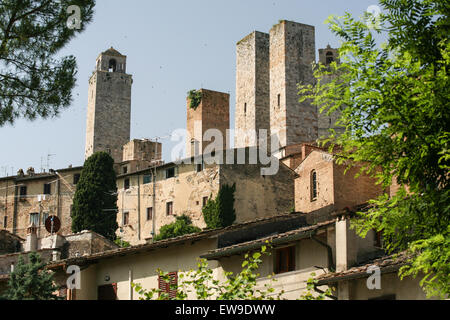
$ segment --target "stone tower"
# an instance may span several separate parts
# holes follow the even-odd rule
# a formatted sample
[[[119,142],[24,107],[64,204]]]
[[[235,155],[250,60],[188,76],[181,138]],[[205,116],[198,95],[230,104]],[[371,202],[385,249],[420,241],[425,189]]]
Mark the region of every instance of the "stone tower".
[[[270,134],[270,115],[269,94],[270,90],[269,83],[270,79],[269,72],[269,34],[255,31],[238,42],[236,50],[237,57],[236,64],[236,96],[235,119],[235,148],[239,148],[256,146],[259,135],[259,129],[266,129],[268,137]]]
[[[188,135],[186,143],[186,156],[190,157],[202,154],[206,147],[215,140],[209,141],[204,139],[205,133],[208,129],[217,129],[222,135],[223,139],[220,148],[217,150],[225,150],[229,145],[229,135],[227,131],[229,130],[229,94],[220,92],[203,89],[200,89],[201,99],[200,103],[195,109],[191,107],[191,102],[189,98],[187,98],[187,129]]]
[[[126,73],[126,57],[111,47],[111,48],[99,55],[96,64],[96,69],[93,73],[89,81],[89,91],[87,115],[85,159],[94,153],[100,151],[107,151],[113,158],[115,163],[122,163],[123,147],[130,139],[131,96],[132,76]]]
[[[287,21],[282,21],[270,30],[270,113],[271,135],[278,137],[280,149],[291,145],[314,141],[318,138],[317,109],[308,102],[299,103],[297,83],[307,84],[314,83],[312,65],[315,61],[315,30],[313,26]],[[277,150],[272,150],[273,155],[277,155]]]
[[[337,134],[341,134],[345,129],[336,125],[336,121],[337,121],[341,114],[338,110],[329,115],[327,115],[326,111],[322,113],[320,112],[320,108],[317,108],[318,120],[318,134],[319,138],[324,138],[329,136],[329,129],[334,129]],[[329,45],[324,49],[319,49],[319,63],[328,66],[333,62],[340,63],[339,57],[338,50]],[[327,83],[332,81],[337,77],[334,75],[325,75],[322,79],[322,83]]]

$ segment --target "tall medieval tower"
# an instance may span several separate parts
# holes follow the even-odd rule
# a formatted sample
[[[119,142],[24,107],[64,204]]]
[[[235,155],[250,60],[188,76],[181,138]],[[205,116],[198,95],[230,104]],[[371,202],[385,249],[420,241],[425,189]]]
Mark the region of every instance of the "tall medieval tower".
[[[269,83],[270,79],[269,72],[269,34],[255,31],[244,38],[237,43],[236,54],[236,92],[235,127],[237,131],[235,134],[235,148],[251,147],[256,146],[259,139],[264,137],[259,136],[259,129],[266,129],[268,137],[270,137],[270,113],[269,96],[270,88]]]
[[[307,101],[300,103],[299,99],[297,83],[310,84],[314,83],[313,72],[313,63],[315,63],[315,30],[313,26],[289,21],[282,21],[270,30],[270,119],[271,135],[277,137],[279,141],[279,148],[302,143],[315,141],[318,137],[318,129],[317,108]],[[276,154],[277,149],[271,152]]]
[[[123,147],[130,139],[131,105],[131,96],[132,76],[126,73],[126,57],[111,47],[111,48],[99,55],[96,64],[96,69],[93,73],[89,81],[89,91],[87,117],[86,136],[85,159],[94,153],[100,151],[106,151],[111,155],[115,163],[122,163]]]
[[[342,134],[346,129],[336,124],[341,115],[341,111],[336,111],[328,115],[326,111],[320,112],[319,106],[317,110],[318,118],[318,134],[319,138],[329,137],[329,130],[332,129],[336,132],[337,135]],[[323,49],[319,49],[319,63],[325,66],[330,67],[330,63],[336,62],[338,65],[340,62],[339,57],[338,50],[329,45]],[[338,78],[336,75],[325,75],[322,79],[322,83],[328,83]]]

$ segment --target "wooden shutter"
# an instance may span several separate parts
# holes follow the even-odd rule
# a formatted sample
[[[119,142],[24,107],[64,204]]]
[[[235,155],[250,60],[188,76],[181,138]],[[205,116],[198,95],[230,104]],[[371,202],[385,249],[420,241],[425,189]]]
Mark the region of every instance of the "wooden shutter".
[[[178,282],[178,279],[177,272],[171,272],[168,274],[170,278],[169,283],[167,283],[164,279],[164,278],[159,275],[158,278],[158,286],[162,293],[164,293],[168,294],[169,299],[175,299],[176,297],[177,290],[175,288],[171,288],[171,286],[176,286]]]

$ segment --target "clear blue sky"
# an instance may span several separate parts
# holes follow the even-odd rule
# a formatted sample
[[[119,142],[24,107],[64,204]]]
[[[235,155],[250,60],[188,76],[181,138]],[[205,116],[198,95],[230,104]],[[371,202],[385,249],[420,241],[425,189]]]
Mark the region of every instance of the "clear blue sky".
[[[73,93],[73,104],[57,118],[33,121],[18,120],[13,126],[9,125],[0,128],[1,153],[0,158],[0,176],[4,176],[6,167],[9,176],[20,168],[25,170],[32,165],[39,172],[42,160],[45,168],[48,154],[53,154],[50,158],[50,168],[59,169],[70,165],[83,165],[84,155],[88,79],[94,69],[98,54],[112,46],[127,57],[127,72],[133,75],[131,138],[152,138],[156,136],[164,136],[174,130],[186,127],[186,92],[192,89],[204,88],[230,93],[231,128],[234,128],[235,88],[235,43],[254,30],[266,32],[282,18],[316,26],[316,49],[324,48],[328,43],[335,47],[340,43],[323,23],[330,14],[342,15],[347,11],[357,16],[361,15],[370,5],[377,5],[377,0],[322,0],[318,1],[298,0],[175,0],[170,1],[138,0],[97,0],[94,19],[85,32],[78,36],[62,51],[60,55],[75,55],[78,64],[77,85]],[[174,143],[164,139],[163,144],[164,160],[170,160],[170,151]]]

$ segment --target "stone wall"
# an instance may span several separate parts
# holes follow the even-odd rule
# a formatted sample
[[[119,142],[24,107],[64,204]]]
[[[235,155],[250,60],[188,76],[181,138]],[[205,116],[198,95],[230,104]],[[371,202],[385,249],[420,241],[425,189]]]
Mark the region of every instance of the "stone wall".
[[[18,252],[21,250],[22,246],[23,239],[19,238],[18,236],[14,235],[9,232],[5,230],[0,230],[0,255],[8,254]]]
[[[270,128],[269,83],[270,79],[269,72],[269,35],[256,31],[247,36],[237,43],[236,78],[236,96],[235,119],[235,129],[243,131],[235,134],[235,147],[239,148],[251,146],[255,146],[260,129],[266,129],[269,136],[270,134]],[[254,139],[251,135],[242,134],[245,133],[255,133]]]
[[[187,129],[188,135],[186,143],[186,149],[187,157],[203,154],[204,150],[211,142],[203,139],[206,131],[210,129],[217,129],[222,133],[223,140],[218,149],[225,149],[229,144],[229,138],[226,131],[230,129],[229,106],[229,94],[220,92],[203,89],[200,89],[202,96],[200,104],[196,109],[190,108],[190,99],[187,99]],[[192,146],[192,138],[198,146],[198,152],[195,152]]]
[[[313,26],[287,21],[282,21],[270,30],[270,105],[271,129],[272,133],[278,136],[280,147],[305,142],[314,141],[318,138],[317,111],[309,102],[299,103],[297,83],[309,84],[313,83],[312,64],[315,60],[315,32]]]
[[[87,158],[94,153],[98,151],[105,151],[110,153],[116,163],[122,162],[122,148],[130,139],[131,105],[131,96],[132,76],[122,72],[109,72],[107,67],[98,67],[89,80],[89,90],[86,135],[86,144],[85,157]],[[104,59],[108,60],[109,55],[105,55]],[[99,59],[103,59],[103,53]]]

